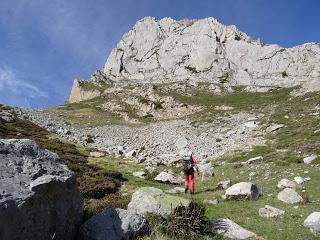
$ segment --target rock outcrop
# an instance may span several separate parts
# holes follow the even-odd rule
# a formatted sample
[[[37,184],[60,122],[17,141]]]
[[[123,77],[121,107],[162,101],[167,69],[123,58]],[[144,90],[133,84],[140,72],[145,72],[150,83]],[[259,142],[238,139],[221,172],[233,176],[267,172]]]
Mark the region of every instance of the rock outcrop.
[[[165,193],[161,190],[156,188],[150,187],[144,187],[139,189],[133,193],[131,202],[128,205],[128,210],[133,210],[140,214],[144,214],[148,212],[153,213],[164,215],[170,214],[173,209],[178,206],[182,205],[187,206],[190,204],[190,200],[175,196],[170,195]]]
[[[250,231],[245,229],[236,223],[229,219],[220,219],[218,220],[210,221],[209,224],[219,235],[232,239],[245,239],[252,238],[256,237],[256,234]]]
[[[144,216],[131,211],[126,210],[117,208],[109,208],[87,220],[81,227],[79,233],[78,240],[110,240],[133,239],[147,233],[148,229],[147,221]]]
[[[260,195],[259,190],[256,185],[250,182],[241,182],[236,184],[235,184],[230,187],[227,190],[226,188],[225,198],[229,200],[248,199],[258,199]]]
[[[176,21],[170,18],[165,18],[158,20],[152,17],[146,17],[136,23],[132,30],[126,33],[121,40],[113,50],[108,58],[103,71],[105,75],[112,80],[133,80],[151,82],[167,82],[191,80],[200,81],[208,81],[214,83],[227,83],[234,86],[238,85],[291,87],[311,81],[319,83],[320,71],[320,43],[308,43],[291,48],[284,48],[277,45],[266,45],[257,40],[253,40],[234,26],[225,26],[212,17],[198,20],[186,20]],[[306,91],[313,89],[305,87]]]
[[[54,239],[69,240],[74,238],[82,219],[82,198],[78,189],[74,173],[69,170],[58,156],[50,151],[41,149],[34,141],[24,139],[22,140],[0,140],[0,239],[4,239],[8,240],[15,239]]]

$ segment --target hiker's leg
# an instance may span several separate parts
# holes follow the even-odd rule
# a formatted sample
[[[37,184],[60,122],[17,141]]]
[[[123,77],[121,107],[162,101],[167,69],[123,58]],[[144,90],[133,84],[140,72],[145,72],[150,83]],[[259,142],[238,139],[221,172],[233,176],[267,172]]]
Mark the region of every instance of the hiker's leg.
[[[193,195],[194,191],[194,174],[190,175],[189,176],[190,187],[190,191]]]
[[[186,174],[185,177],[185,192],[186,194],[188,190],[189,180],[189,175]]]

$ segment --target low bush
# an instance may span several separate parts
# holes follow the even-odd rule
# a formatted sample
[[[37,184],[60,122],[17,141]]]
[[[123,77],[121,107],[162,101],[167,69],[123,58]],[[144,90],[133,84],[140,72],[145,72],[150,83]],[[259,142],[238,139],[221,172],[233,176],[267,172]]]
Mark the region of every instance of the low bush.
[[[192,201],[188,207],[181,205],[172,210],[171,214],[166,217],[164,217],[157,215],[151,214],[147,216],[150,226],[151,230],[151,234],[158,232],[160,232],[170,237],[170,239],[183,239],[187,238],[190,239],[194,239],[198,238],[202,236],[209,236],[211,237],[215,235],[214,231],[209,227],[208,220],[205,216],[205,207]]]

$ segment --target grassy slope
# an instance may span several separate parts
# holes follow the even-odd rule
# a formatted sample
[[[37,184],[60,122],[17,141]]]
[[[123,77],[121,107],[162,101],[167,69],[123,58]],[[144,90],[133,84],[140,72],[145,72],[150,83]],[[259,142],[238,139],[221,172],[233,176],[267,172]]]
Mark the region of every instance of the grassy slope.
[[[318,185],[320,179],[319,168],[314,165],[305,165],[301,162],[304,155],[315,153],[320,154],[319,141],[319,133],[314,132],[320,129],[319,116],[311,115],[316,107],[320,102],[320,93],[310,93],[303,97],[293,98],[288,95],[289,89],[274,91],[270,93],[246,93],[238,92],[223,96],[215,96],[203,90],[198,92],[193,97],[185,96],[174,93],[167,93],[182,103],[200,105],[205,107],[202,113],[191,116],[195,123],[214,121],[216,117],[230,112],[218,111],[214,110],[214,106],[225,105],[234,107],[231,113],[246,110],[257,114],[262,112],[265,116],[259,120],[265,129],[271,123],[285,123],[284,128],[273,134],[267,136],[267,145],[255,147],[251,152],[238,151],[222,157],[219,161],[226,161],[226,165],[220,165],[215,168],[216,175],[210,182],[200,183],[197,177],[196,182],[196,187],[199,193],[194,196],[195,201],[201,202],[205,199],[220,198],[224,191],[213,191],[214,187],[218,181],[229,179],[234,183],[249,180],[249,172],[254,171],[259,174],[250,180],[255,182],[262,191],[262,197],[256,201],[222,201],[218,206],[208,206],[206,215],[210,218],[227,217],[266,239],[283,239],[302,240],[315,239],[308,229],[303,227],[303,221],[307,215],[314,211],[320,211],[320,191]],[[147,180],[143,180],[132,176],[132,172],[142,168],[135,163],[117,158],[104,157],[98,159],[88,158],[89,162],[94,163],[105,169],[120,171],[127,180],[120,190],[130,194],[137,188],[143,186],[154,186],[165,190],[173,187],[167,184],[162,184]],[[282,178],[292,179],[296,176],[311,177],[311,181],[305,184],[306,195],[313,202],[305,205],[299,205],[298,210],[292,205],[285,204],[277,200],[276,196],[279,191],[276,186],[277,182]],[[267,204],[286,210],[286,214],[283,219],[270,220],[259,217],[258,209]],[[250,166],[244,166],[239,169],[237,163],[262,154],[266,161]],[[77,105],[67,105],[64,109],[71,116],[76,115]],[[266,179],[264,175],[267,170],[272,174]],[[319,157],[314,163],[320,164]],[[164,170],[162,165],[157,171]],[[301,191],[302,186],[296,190]],[[175,172],[180,171],[174,168]],[[79,109],[83,109],[82,105]]]
[[[303,227],[303,221],[309,214],[320,209],[320,192],[318,184],[320,180],[320,171],[316,164],[320,163],[319,157],[312,166],[303,164],[302,160],[305,155],[315,153],[319,154],[319,133],[313,133],[320,128],[319,117],[310,114],[314,112],[315,107],[320,103],[320,93],[311,93],[303,97],[293,98],[288,95],[289,90],[281,90],[270,93],[259,94],[255,93],[237,93],[227,96],[213,97],[207,93],[197,94],[195,98],[171,94],[181,101],[190,104],[201,104],[207,106],[208,112],[214,114],[218,113],[212,109],[218,105],[234,106],[233,112],[245,110],[257,113],[263,113],[264,117],[260,120],[264,128],[273,123],[282,123],[286,126],[277,132],[267,135],[268,140],[266,146],[257,146],[249,152],[240,151],[223,156],[219,161],[227,164],[215,166],[215,177],[210,181],[202,183],[196,178],[196,188],[198,192],[194,197],[196,201],[202,203],[204,199],[218,198],[222,202],[216,206],[207,206],[207,218],[229,218],[246,228],[256,233],[265,239],[302,240],[316,239],[307,228]],[[257,184],[263,195],[256,201],[223,201],[221,197],[225,191],[215,191],[214,186],[221,180],[229,179],[234,183],[242,181],[251,181]],[[103,167],[110,169],[119,169],[128,180],[121,190],[131,193],[137,188],[143,186],[153,186],[166,190],[174,187],[167,184],[162,184],[133,177],[131,172],[142,169],[137,164],[128,162],[108,161],[101,159],[95,161]],[[277,187],[277,182],[283,178],[293,179],[294,176],[311,177],[310,181],[301,186],[297,187],[297,191],[301,193],[306,199],[310,199],[312,203],[300,204],[297,209],[292,205],[283,203],[277,199],[277,195],[280,191]],[[267,204],[280,208],[286,211],[285,217],[281,219],[266,219],[258,216],[258,209]],[[253,165],[238,167],[240,162],[259,155],[264,156],[264,161]],[[208,121],[202,116],[193,116],[196,122]],[[250,178],[248,174],[253,171],[257,172],[257,176]],[[150,238],[167,239],[162,235]],[[266,172],[270,172],[270,176],[266,177]],[[165,167],[160,167],[159,171]],[[306,192],[302,193],[303,188]],[[184,197],[184,194],[179,194]]]

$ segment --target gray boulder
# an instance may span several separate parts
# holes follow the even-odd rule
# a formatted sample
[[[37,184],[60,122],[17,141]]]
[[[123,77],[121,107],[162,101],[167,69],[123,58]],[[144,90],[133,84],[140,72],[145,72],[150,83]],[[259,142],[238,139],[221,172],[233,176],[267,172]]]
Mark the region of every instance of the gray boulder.
[[[320,212],[314,212],[308,216],[305,220],[304,222],[304,226],[308,228],[316,235],[320,235]]]
[[[175,196],[170,195],[165,193],[161,190],[156,188],[150,187],[144,187],[139,189],[133,193],[131,201],[128,205],[128,210],[133,210],[140,214],[143,214],[149,212],[164,215],[170,214],[173,209],[178,206],[182,205],[187,206],[190,204],[190,200]]]
[[[313,153],[313,155],[303,158],[304,163],[307,164],[311,164],[316,158],[317,160],[318,155],[314,155]]]
[[[116,208],[109,208],[98,214],[93,216],[82,225],[79,232],[79,240],[124,240],[135,239],[135,237],[143,235],[147,233],[148,229],[147,221],[145,217],[132,211],[125,210]]]
[[[46,150],[41,149],[35,142],[27,139],[17,140],[0,140],[0,187],[1,191],[0,196],[0,238],[8,240],[29,239],[57,239],[66,240],[73,239],[81,223],[83,206],[82,203],[82,198],[78,189],[74,173],[68,169],[58,155]]]
[[[281,189],[288,188],[295,188],[296,184],[295,182],[287,179],[282,179],[278,182],[277,187],[279,188],[283,188]]]
[[[162,172],[158,174],[154,179],[156,181],[166,183],[175,184],[179,185],[182,184],[182,180],[176,177],[171,173],[166,172]]]
[[[13,113],[12,114],[12,110],[0,110],[0,119],[1,119],[6,122],[10,123],[15,122],[15,117]]]
[[[217,185],[215,189],[218,190],[224,190],[230,187],[231,186],[231,182],[230,180],[226,180],[224,181],[220,181]]]
[[[225,198],[229,200],[246,199],[257,199],[259,196],[260,195],[259,190],[256,185],[250,182],[241,182],[236,184],[235,184],[228,188],[225,193]]]
[[[279,200],[284,202],[287,203],[294,204],[299,203],[303,201],[302,197],[294,190],[290,188],[285,188],[277,196]]]
[[[218,220],[210,221],[209,224],[219,235],[232,239],[246,239],[256,237],[256,234],[243,228],[236,223],[229,219],[220,219]]]
[[[265,205],[265,207],[259,209],[259,216],[269,218],[275,218],[282,217],[284,215],[285,211],[282,210],[268,205]]]

